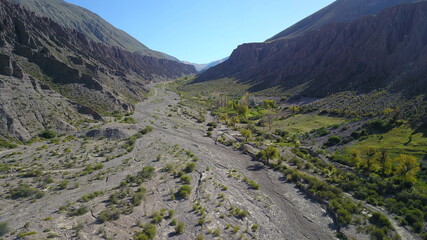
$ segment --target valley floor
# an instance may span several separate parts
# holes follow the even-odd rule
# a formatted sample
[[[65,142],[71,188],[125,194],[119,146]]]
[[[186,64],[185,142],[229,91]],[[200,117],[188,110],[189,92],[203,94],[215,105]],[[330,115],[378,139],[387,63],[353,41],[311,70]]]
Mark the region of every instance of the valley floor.
[[[137,140],[129,151],[120,152],[122,140],[74,138],[57,144],[40,142],[0,154],[1,163],[15,164],[1,179],[0,222],[7,222],[10,230],[5,239],[25,238],[44,239],[132,239],[136,232],[142,231],[145,223],[152,222],[158,231],[155,239],[280,239],[334,239],[336,232],[333,221],[320,204],[308,198],[292,184],[285,183],[282,174],[272,171],[250,157],[216,142],[205,134],[206,126],[182,114],[186,107],[179,104],[179,96],[157,85],[149,99],[137,105],[134,117],[136,124],[114,123],[114,127],[131,132],[151,125],[154,129]],[[11,190],[23,184],[34,189],[43,189],[39,197],[25,196],[11,199]],[[176,194],[184,184],[177,175],[190,175],[191,194],[185,199]],[[148,166],[154,167],[154,174],[135,184],[127,175],[139,176],[142,169]],[[119,219],[100,220],[103,210],[120,211]],[[141,185],[146,190],[141,202],[131,205],[133,195]],[[251,188],[244,179],[249,179],[258,184],[260,189]],[[40,168],[43,174],[24,174]],[[111,199],[115,192],[120,199],[117,203]],[[195,170],[188,169],[189,163],[195,163]],[[180,232],[174,223],[184,227]],[[46,176],[50,176],[53,180],[47,181]]]

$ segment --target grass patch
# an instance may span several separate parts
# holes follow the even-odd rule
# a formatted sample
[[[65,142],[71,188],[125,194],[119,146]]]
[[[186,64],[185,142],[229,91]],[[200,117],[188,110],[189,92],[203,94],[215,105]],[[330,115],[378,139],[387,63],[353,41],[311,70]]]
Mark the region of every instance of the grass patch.
[[[382,134],[376,134],[370,135],[361,141],[356,143],[352,147],[351,145],[351,150],[357,152],[361,152],[366,149],[371,148],[376,150],[383,149],[390,153],[394,155],[404,154],[413,155],[420,158],[427,155],[427,138],[423,137],[422,133],[413,134],[414,132],[410,127],[406,125],[402,125],[387,132]]]
[[[342,118],[333,117],[310,114],[297,114],[283,120],[274,121],[272,125],[272,131],[279,130],[285,130],[291,134],[301,134],[309,132],[312,130],[330,126],[338,124],[346,123],[346,120]]]

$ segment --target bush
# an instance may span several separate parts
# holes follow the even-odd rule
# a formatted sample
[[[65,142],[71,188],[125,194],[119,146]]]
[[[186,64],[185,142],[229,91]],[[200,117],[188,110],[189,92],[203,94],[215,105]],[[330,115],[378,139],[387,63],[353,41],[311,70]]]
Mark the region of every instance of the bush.
[[[6,222],[0,222],[0,236],[2,236],[6,235],[9,231],[8,223]]]
[[[38,198],[39,198],[43,197],[44,193],[39,190],[31,187],[25,184],[19,184],[16,188],[12,188],[9,190],[9,194],[10,198],[15,199],[24,198],[28,197],[35,196]]]
[[[382,240],[386,239],[386,235],[383,229],[382,229],[375,227],[374,228],[371,233],[372,239],[375,240]]]
[[[68,212],[68,214],[70,217],[83,215],[87,213],[89,211],[87,206],[85,206],[83,205],[78,208]]]
[[[176,226],[175,229],[175,233],[178,235],[182,234],[184,232],[185,228],[185,224],[183,222],[179,222]]]
[[[140,132],[143,136],[144,135],[152,131],[154,129],[150,126],[146,126],[146,128],[141,130]]]
[[[382,214],[378,212],[374,212],[370,218],[369,221],[373,224],[380,228],[387,227],[385,228],[389,228],[391,227],[391,223],[390,223],[389,219]]]
[[[69,181],[68,180],[64,180],[60,182],[58,186],[58,189],[61,190],[66,189],[69,183]]]
[[[152,218],[151,222],[154,224],[158,224],[162,222],[163,221],[163,217],[161,213],[157,212],[154,212],[151,217]]]
[[[190,185],[184,185],[182,186],[178,189],[178,190],[176,194],[176,197],[183,199],[188,199],[188,198],[191,193],[192,189]]]
[[[47,139],[52,139],[56,137],[56,133],[51,130],[44,130],[43,132],[38,135],[41,137]]]
[[[27,236],[35,235],[38,233],[34,232],[24,232],[26,233],[21,233],[17,235],[18,240],[19,239],[23,238]]]
[[[184,169],[185,172],[190,173],[194,171],[196,166],[197,165],[193,162],[189,163],[188,163]]]
[[[12,149],[17,147],[17,144],[11,143],[8,141],[4,139],[0,139],[0,148],[5,148]]]
[[[103,223],[107,221],[110,221],[119,219],[120,215],[120,213],[114,208],[110,209],[108,209],[101,211],[97,218],[99,222]]]
[[[188,175],[184,175],[180,177],[180,181],[184,184],[188,184],[187,185],[191,183],[191,177]]]
[[[153,176],[155,172],[155,168],[151,166],[147,166],[145,167],[138,173],[138,177],[142,178],[144,180],[149,179]]]
[[[324,145],[330,147],[330,146],[334,146],[340,143],[341,143],[341,138],[338,136],[334,136],[336,135],[332,136],[331,136]]]
[[[136,124],[138,122],[132,117],[126,116],[128,117],[123,117],[125,118],[121,121],[124,123],[132,124]]]
[[[156,226],[150,223],[148,223],[143,226],[143,231],[137,232],[135,234],[133,238],[135,240],[150,240],[154,239],[157,233],[157,229]]]
[[[413,209],[415,210],[411,210],[407,211],[405,218],[406,221],[411,225],[413,225],[418,222],[423,222],[424,218],[424,215],[422,211],[418,209]]]

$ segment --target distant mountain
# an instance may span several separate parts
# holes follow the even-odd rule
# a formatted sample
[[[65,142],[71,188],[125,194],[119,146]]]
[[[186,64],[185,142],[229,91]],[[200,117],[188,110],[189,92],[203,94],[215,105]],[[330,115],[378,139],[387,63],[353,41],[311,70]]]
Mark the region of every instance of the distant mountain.
[[[191,65],[193,65],[198,72],[203,72],[210,68],[215,66],[227,60],[229,58],[227,57],[216,61],[211,62],[207,64],[201,64],[193,63],[185,61],[183,61],[183,63]]]
[[[34,12],[42,16],[48,17],[65,27],[75,29],[87,35],[91,40],[104,43],[113,46],[121,47],[131,52],[136,52],[144,56],[149,56],[168,59],[177,60],[177,59],[161,52],[153,51],[125,32],[115,27],[94,13],[84,8],[68,3],[63,0],[11,0],[13,3],[21,5],[33,12]]]
[[[298,36],[312,30],[316,30],[329,23],[351,22],[363,16],[374,15],[388,7],[400,4],[420,2],[425,0],[338,0],[321,10],[302,20],[290,27],[267,40],[268,41],[276,40],[282,38],[290,38]]]
[[[228,57],[215,61],[211,62],[205,65],[200,71],[201,72],[203,72],[209,69],[210,68],[215,66],[227,60],[230,57]]]
[[[133,104],[144,99],[148,91],[146,85],[152,81],[164,79],[173,79],[188,74],[192,74],[196,72],[193,66],[183,64],[176,61],[132,53],[120,47],[112,46],[91,40],[83,33],[71,28],[67,28],[49,18],[39,16],[25,8],[12,4],[7,0],[0,0],[0,137],[13,138],[26,141],[44,129],[53,129],[58,132],[66,132],[73,131],[79,127],[79,123],[96,120],[102,120],[103,116],[119,113],[131,112],[134,108]]]
[[[387,88],[391,91],[399,91],[411,96],[427,92],[427,44],[427,1],[418,3],[394,6],[383,11],[376,16],[368,16],[351,23],[335,23],[325,25],[318,30],[310,31],[298,37],[281,39],[270,42],[260,43],[244,44],[235,49],[227,61],[208,70],[197,77],[196,82],[226,78],[234,78],[241,82],[254,84],[253,91],[275,86],[279,86],[284,90],[298,87],[299,95],[315,97],[323,97],[336,92],[351,90],[362,93],[381,88]]]
[[[204,69],[207,64],[201,64],[193,63],[186,61],[182,61],[182,63],[186,64],[193,65],[198,72],[199,72],[203,69]]]

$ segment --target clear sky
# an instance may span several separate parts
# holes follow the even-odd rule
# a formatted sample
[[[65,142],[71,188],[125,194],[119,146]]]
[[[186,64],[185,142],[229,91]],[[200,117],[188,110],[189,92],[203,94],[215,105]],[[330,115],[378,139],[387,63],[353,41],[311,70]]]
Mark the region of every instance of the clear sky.
[[[86,8],[96,13],[115,26],[125,31],[150,48],[169,54],[179,59],[196,63],[206,63],[226,57],[240,44],[251,42],[261,42],[269,38],[309,15],[335,1],[333,0],[66,0],[66,1]]]

